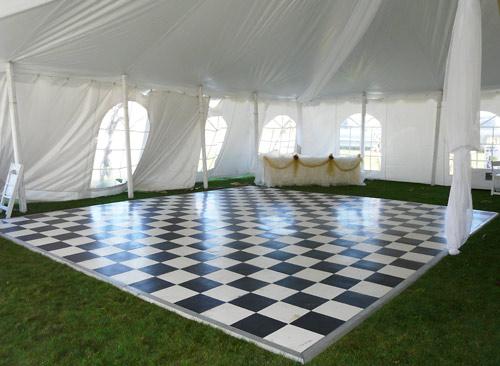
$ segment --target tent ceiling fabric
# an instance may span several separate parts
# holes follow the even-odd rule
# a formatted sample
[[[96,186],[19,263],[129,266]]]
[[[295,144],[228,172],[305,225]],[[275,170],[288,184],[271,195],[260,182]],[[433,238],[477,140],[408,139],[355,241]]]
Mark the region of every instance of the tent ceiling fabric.
[[[351,43],[341,65],[329,64],[332,47],[358,6],[372,7],[379,1],[353,0],[193,0],[174,1],[152,0],[31,0],[7,1],[0,17],[0,60],[16,62],[18,69],[39,72],[55,72],[88,77],[117,77],[126,72],[132,82],[169,88],[194,88],[202,83],[207,93],[215,95],[247,93],[257,90],[261,96],[295,98],[303,96],[317,98],[360,93],[364,91],[376,93],[425,92],[442,89],[447,53],[457,2],[453,0],[382,0],[360,36],[346,37]],[[500,75],[497,71],[497,62],[500,58],[500,19],[496,0],[482,0],[483,26],[483,89],[500,87]],[[332,75],[323,71],[330,68],[336,70]],[[319,87],[310,89],[315,82]]]
[[[53,1],[54,0],[2,0],[0,10],[0,18],[4,17],[24,11]]]

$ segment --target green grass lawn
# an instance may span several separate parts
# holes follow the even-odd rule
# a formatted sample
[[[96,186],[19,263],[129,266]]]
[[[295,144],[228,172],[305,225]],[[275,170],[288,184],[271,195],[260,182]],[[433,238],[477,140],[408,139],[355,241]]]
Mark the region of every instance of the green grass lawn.
[[[0,365],[289,365],[293,362],[211,328],[183,318],[166,310],[141,300],[110,285],[87,276],[6,240],[0,238]],[[500,218],[496,219],[471,237],[462,250],[462,255],[445,258],[411,286],[354,330],[313,360],[309,365],[500,365]],[[334,188],[304,187],[299,190],[388,198],[446,205],[449,188],[397,182],[369,181],[365,187],[338,187]],[[116,196],[68,202],[29,204],[30,213],[126,200],[125,193]],[[492,198],[487,191],[473,191],[474,208],[500,212],[500,196]],[[211,188],[233,186],[233,180],[210,181]],[[185,191],[157,193],[136,193],[136,199]],[[236,180],[240,184],[251,183],[251,177],[242,177]]]

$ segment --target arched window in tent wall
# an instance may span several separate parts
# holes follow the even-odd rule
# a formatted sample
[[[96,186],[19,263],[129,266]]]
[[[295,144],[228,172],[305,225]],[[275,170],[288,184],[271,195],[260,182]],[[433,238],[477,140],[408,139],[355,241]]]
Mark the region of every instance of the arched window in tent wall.
[[[480,151],[473,151],[471,154],[471,160],[472,168],[483,169],[491,169],[491,161],[500,160],[500,117],[493,113],[486,111],[480,111]]]
[[[486,111],[480,111],[480,150],[476,151],[471,151],[471,168],[476,169],[491,169],[491,162],[500,160],[500,117],[492,112]],[[449,174],[453,176],[453,154],[449,153]]]
[[[127,176],[124,113],[121,102],[111,108],[105,115],[101,123],[97,140],[97,146],[94,159],[93,169],[91,183],[91,188],[103,188],[116,186],[126,182]],[[128,101],[129,117],[130,140],[132,172],[134,172],[142,156],[148,137],[150,127],[147,110],[137,102]]]
[[[364,161],[363,165],[365,170],[374,171],[381,171],[381,161],[382,155],[381,151],[382,135],[382,130],[381,123],[373,116],[366,114],[365,119],[365,142]],[[360,154],[361,150],[361,141],[362,115],[358,113],[350,116],[343,121],[340,126],[339,141],[339,152],[341,156],[354,156]]]
[[[228,127],[225,119],[221,116],[215,116],[207,118],[205,126],[206,155],[207,161],[207,169],[209,170],[213,169],[217,160],[222,149]],[[198,171],[202,171],[203,169],[202,153],[200,151],[200,158],[198,167]]]
[[[296,122],[287,115],[279,115],[264,125],[261,135],[259,147],[259,153],[265,153],[276,152],[280,154],[294,153],[296,146]]]

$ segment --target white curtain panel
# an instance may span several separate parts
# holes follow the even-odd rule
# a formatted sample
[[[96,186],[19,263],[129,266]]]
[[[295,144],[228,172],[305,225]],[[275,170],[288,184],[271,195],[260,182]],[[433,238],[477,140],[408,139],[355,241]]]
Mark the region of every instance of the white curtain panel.
[[[214,167],[210,172],[210,176],[218,177],[243,175],[251,172],[251,167],[252,155],[254,150],[253,129],[253,102],[246,100],[242,100],[225,98],[214,108],[209,110],[209,117],[222,116],[226,122],[228,127],[225,137],[225,139]]]
[[[366,112],[379,120],[382,125],[382,172],[381,177],[390,180],[423,183],[430,183],[432,167],[434,135],[435,130],[437,102],[432,96],[418,96],[389,99],[380,102],[374,101],[369,101]]]
[[[336,136],[338,132],[336,118],[337,104],[333,101],[325,101],[320,103],[312,105],[308,104],[304,104],[302,110],[302,154],[309,156],[327,156],[331,153],[335,154]]]
[[[445,126],[447,144],[450,153],[454,153],[454,170],[446,217],[446,231],[449,254],[458,254],[460,246],[464,244],[470,233],[472,218],[471,176],[470,151],[479,149],[479,115],[481,76],[481,12],[479,0],[459,0],[448,56],[443,99],[442,120]]]
[[[198,97],[175,93],[156,91],[152,91],[149,95],[149,102],[147,107],[150,121],[150,134],[142,158],[134,174],[134,184],[136,190],[153,191],[193,187],[195,180],[201,146],[198,106]],[[203,104],[208,108],[207,102]]]
[[[122,186],[96,190],[90,188],[93,164],[96,149],[98,132],[103,118],[110,108],[122,102],[121,87],[120,83],[104,82],[48,76],[36,76],[23,74],[16,77],[19,117],[19,127],[21,154],[25,168],[25,182],[28,200],[66,200],[118,193],[126,188]],[[151,128],[145,150],[134,175],[136,190],[157,190],[193,187],[200,148],[198,105],[197,97],[171,92],[154,91],[144,96],[137,88],[130,87],[129,100],[137,101],[147,108]],[[12,156],[11,136],[5,76],[1,75],[0,80],[0,177],[5,179]]]
[[[101,119],[110,107],[120,102],[120,91],[110,83],[105,83],[39,76],[32,80],[24,80],[20,78],[16,81],[19,117],[19,127],[21,155],[25,166],[25,181],[28,199],[36,200],[59,199],[76,199],[85,196],[89,188],[97,135]]]

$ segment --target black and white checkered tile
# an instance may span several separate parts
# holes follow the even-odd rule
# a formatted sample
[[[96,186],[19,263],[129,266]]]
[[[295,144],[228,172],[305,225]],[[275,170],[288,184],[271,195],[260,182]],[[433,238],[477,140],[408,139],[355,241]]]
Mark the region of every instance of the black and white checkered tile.
[[[417,271],[442,253],[445,243],[443,236],[444,207],[408,202],[269,189],[250,186],[223,190],[115,203],[28,216],[0,221],[0,231],[3,235],[116,283],[128,286],[153,299],[204,319],[296,358],[385,296],[400,284],[418,275]],[[474,211],[474,223],[476,227],[492,218],[494,213]]]

